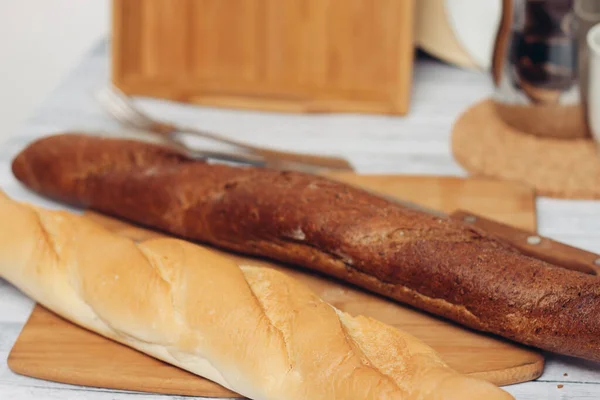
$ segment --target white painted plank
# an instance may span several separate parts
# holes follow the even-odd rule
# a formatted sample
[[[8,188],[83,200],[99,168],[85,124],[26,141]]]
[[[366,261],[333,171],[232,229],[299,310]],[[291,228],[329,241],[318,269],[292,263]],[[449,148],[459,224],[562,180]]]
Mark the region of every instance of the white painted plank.
[[[84,388],[66,385],[61,385],[60,387],[32,386],[17,386],[0,383],[0,393],[2,399],[19,400],[122,400],[183,400],[190,399],[190,397],[178,396],[156,395],[144,393],[113,391],[91,388]]]
[[[25,324],[18,322],[14,322],[8,323],[3,321],[0,325],[0,357],[2,357],[0,360],[5,361],[6,356],[10,351],[22,329]],[[0,378],[1,380],[2,373],[0,369]]]
[[[552,354],[553,355],[546,354],[547,360],[543,375],[539,379],[539,381],[565,383],[600,383],[600,364],[590,361]]]
[[[559,383],[537,382],[530,382],[522,384],[509,386],[503,389],[512,394],[518,400],[582,400],[596,400],[600,399],[600,385],[595,384],[575,383]],[[560,389],[559,385],[564,385]]]
[[[24,323],[30,315],[34,302],[7,282],[0,278],[0,330],[3,322],[14,323],[12,322]]]

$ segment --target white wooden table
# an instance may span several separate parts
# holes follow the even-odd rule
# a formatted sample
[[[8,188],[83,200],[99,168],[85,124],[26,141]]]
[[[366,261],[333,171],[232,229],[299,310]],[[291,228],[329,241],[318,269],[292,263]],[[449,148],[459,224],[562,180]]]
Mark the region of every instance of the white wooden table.
[[[416,67],[412,111],[407,117],[399,118],[382,116],[322,115],[307,116],[258,113],[194,107],[147,100],[139,103],[147,110],[159,116],[204,127],[248,141],[277,148],[301,151],[339,153],[350,159],[360,172],[369,173],[429,174],[466,176],[465,172],[454,160],[450,151],[450,131],[454,120],[469,105],[489,95],[492,89],[489,77],[482,73],[460,70],[429,59],[420,59]],[[70,130],[117,131],[118,125],[105,115],[92,97],[94,92],[108,81],[109,61],[107,44],[101,44],[90,53],[63,84],[51,95],[15,136],[0,147],[0,187],[11,197],[54,208],[65,207],[27,192],[12,176],[9,162],[26,143],[39,136]],[[65,399],[115,400],[144,399],[173,399],[181,397],[130,393],[58,384],[15,375],[7,367],[6,358],[33,306],[33,302],[0,279],[0,399],[22,400]],[[536,381],[506,387],[518,399],[600,399],[600,364],[547,354],[547,364],[543,376]],[[582,201],[564,201],[540,198],[537,203],[540,234],[592,251],[600,252],[600,202]]]

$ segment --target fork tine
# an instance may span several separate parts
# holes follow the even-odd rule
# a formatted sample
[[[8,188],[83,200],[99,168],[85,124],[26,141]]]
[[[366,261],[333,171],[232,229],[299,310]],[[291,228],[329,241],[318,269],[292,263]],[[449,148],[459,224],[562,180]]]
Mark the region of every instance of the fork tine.
[[[124,93],[113,87],[106,87],[101,89],[97,95],[98,100],[107,108],[111,111],[111,113],[119,115],[120,119],[130,124],[145,126],[153,124],[154,122],[150,117],[138,110]]]
[[[133,103],[130,97],[123,92],[115,86],[111,85],[111,86],[107,88],[112,95],[117,99],[119,99],[122,105],[127,108],[133,113],[140,118],[145,119],[148,123],[152,123],[155,121],[150,117],[144,113],[137,107]]]
[[[111,110],[120,117],[121,120],[131,125],[141,126],[145,126],[150,125],[146,119],[139,116],[136,113],[132,112],[131,108],[117,102],[110,102],[108,105]]]
[[[97,98],[108,104],[113,105],[118,105],[122,106],[124,102],[122,98],[123,97],[118,96],[110,87],[104,87],[98,91],[97,94]]]
[[[140,125],[140,121],[134,116],[127,112],[125,108],[117,102],[113,100],[111,96],[107,96],[105,92],[98,92],[96,96],[97,99],[104,109],[107,112],[121,123],[132,126],[136,126]]]
[[[123,111],[123,115],[128,115],[133,118],[147,122],[152,122],[151,118],[144,114],[135,107],[122,92],[118,91],[111,87],[107,87],[100,91],[100,98],[106,100],[106,102],[116,109],[117,108]]]
[[[104,88],[101,92],[101,96],[109,102],[113,107],[117,107],[123,110],[127,111],[127,113],[134,115],[137,117],[142,118],[149,119],[148,117],[135,110],[124,94],[117,89],[111,86]]]

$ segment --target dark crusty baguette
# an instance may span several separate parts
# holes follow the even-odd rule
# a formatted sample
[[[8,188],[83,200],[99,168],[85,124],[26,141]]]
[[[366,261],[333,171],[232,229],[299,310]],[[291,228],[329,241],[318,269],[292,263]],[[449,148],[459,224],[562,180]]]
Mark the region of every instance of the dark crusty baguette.
[[[472,227],[450,219],[442,219],[399,206],[355,188],[323,178],[299,173],[216,165],[192,160],[159,146],[139,142],[66,134],[41,139],[23,150],[13,162],[13,172],[18,179],[33,190],[52,198],[93,209],[194,240],[248,254],[258,255],[316,270],[476,329],[497,334],[521,343],[564,354],[600,361],[600,282],[596,277],[557,267],[525,256],[494,238]]]

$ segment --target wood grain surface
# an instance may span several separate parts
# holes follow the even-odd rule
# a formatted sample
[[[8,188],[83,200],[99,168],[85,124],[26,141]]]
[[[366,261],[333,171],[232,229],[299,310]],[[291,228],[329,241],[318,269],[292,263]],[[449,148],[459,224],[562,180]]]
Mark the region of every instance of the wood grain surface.
[[[289,1],[269,0],[222,1],[217,0],[113,0],[112,64],[112,79],[115,85],[127,93],[223,107],[292,112],[357,112],[403,114],[407,112],[411,90],[413,55],[414,0],[293,0]]]
[[[43,379],[79,385],[159,393],[217,397],[232,397],[231,392],[213,383],[166,364],[69,323],[37,305],[9,355],[8,365],[16,373]],[[265,266],[283,270],[308,285],[325,300],[346,312],[371,316],[415,335],[437,350],[450,366],[463,373],[474,375],[500,385],[504,385],[536,379],[542,372],[544,361],[539,353],[491,336],[481,334],[335,281],[298,269],[294,269],[262,260],[235,255],[221,252],[241,263]],[[335,175],[337,179],[448,212],[461,208],[526,229],[535,230],[535,208],[533,191],[521,185],[487,180],[443,177],[417,177],[386,175],[363,176],[343,173]],[[88,216],[114,231],[135,240],[143,240],[160,234],[132,226],[111,218],[88,212]]]

